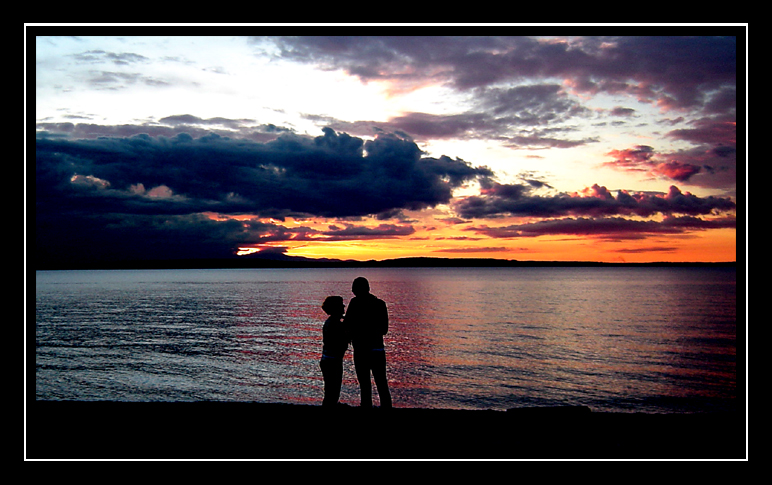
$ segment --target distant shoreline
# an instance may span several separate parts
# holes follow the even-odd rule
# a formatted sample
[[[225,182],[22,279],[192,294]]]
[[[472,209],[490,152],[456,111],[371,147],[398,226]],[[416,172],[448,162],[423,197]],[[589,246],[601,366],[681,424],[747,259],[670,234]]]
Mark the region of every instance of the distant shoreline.
[[[549,261],[529,261],[505,260],[490,258],[448,258],[414,257],[383,260],[369,260],[365,261],[322,259],[291,257],[272,259],[252,257],[241,257],[230,259],[190,259],[168,260],[112,261],[81,263],[49,262],[36,267],[35,270],[87,270],[130,269],[134,270],[145,269],[249,269],[272,268],[420,268],[461,267],[709,267],[736,268],[736,261],[728,262],[652,262],[644,263],[622,262]]]

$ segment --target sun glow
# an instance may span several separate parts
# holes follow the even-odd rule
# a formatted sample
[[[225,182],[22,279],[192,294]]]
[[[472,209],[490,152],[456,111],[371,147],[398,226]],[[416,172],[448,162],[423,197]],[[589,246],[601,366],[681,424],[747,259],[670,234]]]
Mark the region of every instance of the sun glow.
[[[237,256],[242,256],[257,253],[255,252],[259,252],[262,250],[260,248],[248,247],[239,247],[237,252],[236,253]]]
[[[627,237],[623,234],[575,235],[541,235],[537,236],[517,235],[490,237],[485,234],[495,228],[504,228],[513,224],[523,224],[523,219],[499,219],[486,225],[457,219],[445,208],[438,208],[427,213],[407,213],[404,223],[386,225],[372,217],[354,222],[317,218],[299,220],[288,218],[282,221],[271,219],[251,219],[247,217],[225,217],[210,213],[211,218],[219,220],[241,220],[246,228],[255,223],[265,224],[278,240],[241,244],[234,253],[239,256],[257,255],[262,252],[315,259],[332,259],[366,261],[414,257],[455,258],[489,258],[526,261],[572,261],[635,262],[682,261],[728,262],[736,260],[736,239],[733,229],[688,232],[672,237]]]

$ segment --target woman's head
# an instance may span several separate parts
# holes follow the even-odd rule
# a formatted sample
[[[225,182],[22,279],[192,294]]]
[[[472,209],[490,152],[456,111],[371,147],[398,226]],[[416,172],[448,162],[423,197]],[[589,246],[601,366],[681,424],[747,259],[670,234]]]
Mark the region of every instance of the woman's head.
[[[322,307],[323,311],[329,315],[341,315],[345,312],[345,308],[342,296],[328,296],[324,301]]]

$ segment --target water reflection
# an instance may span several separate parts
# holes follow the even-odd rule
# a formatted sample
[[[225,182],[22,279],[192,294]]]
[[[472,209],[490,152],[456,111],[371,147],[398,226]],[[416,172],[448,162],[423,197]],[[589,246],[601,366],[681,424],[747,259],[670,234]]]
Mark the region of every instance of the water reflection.
[[[736,395],[736,301],[734,272],[699,272],[674,269],[467,269],[318,270],[121,272],[60,272],[38,275],[36,315],[36,391],[39,399],[207,400],[223,400],[320,403],[323,393],[318,363],[324,314],[319,307],[326,296],[338,294],[348,303],[352,279],[365,272],[375,293],[388,303],[391,330],[386,337],[388,372],[395,406],[503,408],[535,404],[583,404],[602,409],[637,402],[662,402],[660,397],[730,400]],[[358,404],[358,389],[350,353],[344,361],[343,403]]]

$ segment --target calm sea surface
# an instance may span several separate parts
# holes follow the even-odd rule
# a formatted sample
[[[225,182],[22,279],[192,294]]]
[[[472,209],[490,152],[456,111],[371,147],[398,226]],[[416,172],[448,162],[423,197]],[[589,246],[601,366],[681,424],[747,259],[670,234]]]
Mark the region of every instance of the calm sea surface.
[[[324,315],[320,307],[326,295],[340,295],[349,302],[351,281],[359,275],[369,278],[373,293],[386,301],[390,312],[390,331],[386,338],[389,379],[395,407],[498,409],[530,406],[585,405],[596,411],[666,413],[734,410],[737,406],[736,269],[719,268],[619,268],[527,268],[271,269],[99,271],[37,271],[36,276],[36,399],[41,400],[197,401],[283,402],[321,404],[324,383],[318,365]],[[349,351],[344,364],[343,402],[358,405],[358,387]]]

